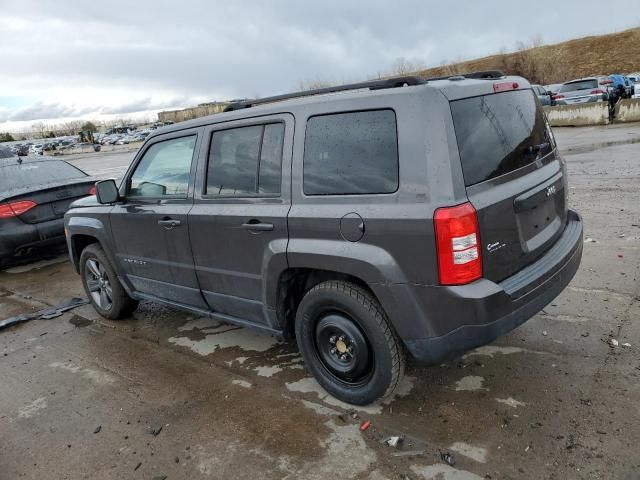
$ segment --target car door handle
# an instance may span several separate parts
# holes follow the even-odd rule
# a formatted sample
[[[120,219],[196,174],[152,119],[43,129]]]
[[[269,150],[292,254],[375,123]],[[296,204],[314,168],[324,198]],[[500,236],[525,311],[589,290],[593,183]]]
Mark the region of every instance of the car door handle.
[[[181,221],[172,219],[162,219],[164,220],[159,220],[157,223],[162,226],[166,229],[173,229],[173,228],[181,225]]]
[[[263,223],[259,221],[251,221],[242,224],[242,228],[254,231],[273,231],[275,226],[271,223]]]

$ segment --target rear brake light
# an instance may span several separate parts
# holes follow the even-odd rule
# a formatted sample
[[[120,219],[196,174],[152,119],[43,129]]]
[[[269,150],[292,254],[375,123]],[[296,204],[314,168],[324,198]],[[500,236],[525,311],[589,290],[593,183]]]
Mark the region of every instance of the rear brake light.
[[[605,92],[603,90],[599,89],[595,89],[591,91],[590,94],[604,94]]]
[[[96,186],[95,185],[91,186],[91,187],[89,191],[89,195],[96,195],[97,189],[96,191]]]
[[[554,99],[561,99],[566,98],[563,96],[565,95],[557,94],[552,97]]]
[[[479,230],[476,212],[471,203],[467,203],[452,207],[440,208],[435,211],[434,221],[437,247],[439,278],[441,285],[459,285],[469,283],[482,277],[482,263],[480,245]]]
[[[493,89],[495,93],[500,92],[518,89],[519,85],[517,82],[498,82],[493,84]]]
[[[35,202],[28,200],[20,201],[12,202],[4,204],[0,204],[0,218],[9,218],[18,216],[28,211],[37,206]]]

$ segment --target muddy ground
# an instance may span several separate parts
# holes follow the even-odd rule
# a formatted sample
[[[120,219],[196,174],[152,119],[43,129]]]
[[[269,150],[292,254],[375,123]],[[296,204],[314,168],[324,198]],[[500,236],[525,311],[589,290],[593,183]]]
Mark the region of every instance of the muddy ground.
[[[570,204],[584,216],[586,240],[582,265],[571,285],[540,314],[494,343],[471,352],[459,360],[432,367],[410,365],[399,395],[392,401],[355,410],[325,394],[305,370],[295,344],[144,302],[131,319],[113,323],[97,317],[89,305],[50,320],[36,320],[0,330],[0,479],[29,478],[153,479],[157,478],[276,479],[318,478],[363,479],[566,479],[640,478],[640,144],[640,125],[555,130],[570,169]],[[0,319],[57,304],[64,298],[83,295],[79,279],[63,256],[0,272]],[[76,157],[73,162],[91,173],[105,177],[121,175],[133,154],[94,154]],[[379,442],[391,434],[405,438],[396,449]],[[358,426],[367,419],[372,425],[362,433]],[[449,466],[442,457],[447,452],[456,464]]]

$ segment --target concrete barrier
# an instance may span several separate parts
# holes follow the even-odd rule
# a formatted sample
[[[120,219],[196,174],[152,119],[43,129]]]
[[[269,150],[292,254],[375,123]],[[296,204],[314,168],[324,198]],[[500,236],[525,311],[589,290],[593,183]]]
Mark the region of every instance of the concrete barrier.
[[[635,122],[640,121],[640,99],[624,99],[617,102],[614,111],[614,120],[616,123],[621,122]]]
[[[551,126],[575,126],[598,125],[605,125],[609,123],[608,112],[608,106],[607,102],[590,103],[569,105],[565,105],[550,107],[544,107]]]

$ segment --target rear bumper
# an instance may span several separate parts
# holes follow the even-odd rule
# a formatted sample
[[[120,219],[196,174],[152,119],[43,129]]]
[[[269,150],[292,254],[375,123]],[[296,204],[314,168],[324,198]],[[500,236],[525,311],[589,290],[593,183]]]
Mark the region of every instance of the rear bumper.
[[[53,220],[36,224],[28,224],[16,219],[10,222],[3,222],[2,229],[0,229],[0,264],[15,258],[28,255],[32,252],[55,245],[64,244],[64,218]]]
[[[412,288],[413,292],[419,292],[423,295],[415,302],[423,314],[417,318],[424,330],[433,331],[435,335],[422,338],[408,337],[400,333],[407,348],[418,361],[431,364],[459,355],[465,351],[490,342],[520,325],[540,311],[564,289],[576,273],[581,262],[583,242],[582,238],[583,228],[581,219],[576,212],[569,211],[567,225],[563,234],[549,251],[539,259],[512,276],[499,283],[483,279],[464,286]]]

